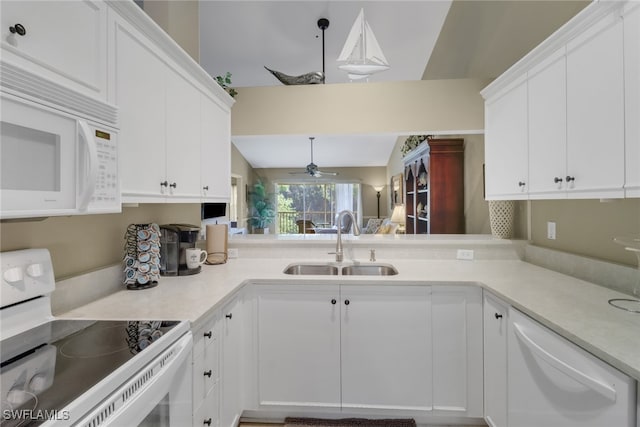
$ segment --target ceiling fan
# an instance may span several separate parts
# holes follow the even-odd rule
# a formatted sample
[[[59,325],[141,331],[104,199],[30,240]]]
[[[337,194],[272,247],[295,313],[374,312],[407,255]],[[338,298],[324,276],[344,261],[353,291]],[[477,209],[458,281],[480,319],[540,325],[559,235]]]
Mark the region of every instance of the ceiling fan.
[[[314,177],[321,177],[324,175],[329,175],[334,176],[338,174],[337,172],[333,172],[323,171],[319,170],[317,165],[313,161],[313,142],[316,137],[309,137],[310,141],[311,149],[311,161],[306,167],[304,171],[296,172],[290,172],[290,174],[295,175],[305,174]]]

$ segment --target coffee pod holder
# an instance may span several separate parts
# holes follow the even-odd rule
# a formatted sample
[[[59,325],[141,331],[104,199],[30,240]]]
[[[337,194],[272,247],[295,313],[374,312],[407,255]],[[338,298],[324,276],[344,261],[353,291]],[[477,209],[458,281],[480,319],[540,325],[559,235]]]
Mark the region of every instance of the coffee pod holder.
[[[123,260],[124,266],[124,284],[131,290],[138,290],[151,288],[158,285],[160,274],[160,228],[156,223],[149,224],[130,224],[127,228],[125,235],[125,255]]]

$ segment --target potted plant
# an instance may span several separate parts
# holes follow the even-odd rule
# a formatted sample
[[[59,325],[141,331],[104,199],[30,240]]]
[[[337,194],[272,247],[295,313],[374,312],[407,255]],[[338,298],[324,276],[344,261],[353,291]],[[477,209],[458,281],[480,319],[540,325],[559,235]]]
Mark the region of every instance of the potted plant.
[[[253,228],[253,233],[258,234],[268,234],[269,226],[275,219],[275,211],[272,200],[272,195],[267,192],[264,182],[260,179],[253,185],[253,189],[249,193],[249,199],[251,210],[251,215],[249,219],[249,223]]]
[[[234,89],[230,87],[231,83],[231,74],[232,73],[228,72],[223,76],[216,76],[215,79],[220,86],[233,98],[237,95],[237,91]]]

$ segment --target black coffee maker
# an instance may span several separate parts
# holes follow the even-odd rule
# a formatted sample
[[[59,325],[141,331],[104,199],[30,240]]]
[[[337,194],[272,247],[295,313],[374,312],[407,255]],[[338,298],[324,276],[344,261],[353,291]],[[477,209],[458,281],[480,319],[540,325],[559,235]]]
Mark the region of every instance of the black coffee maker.
[[[184,224],[167,224],[160,226],[161,237],[160,238],[160,274],[163,276],[180,276],[196,274],[201,271],[201,266],[191,269],[187,267],[185,251],[189,248],[195,248],[196,243],[200,232],[200,227],[194,225]]]

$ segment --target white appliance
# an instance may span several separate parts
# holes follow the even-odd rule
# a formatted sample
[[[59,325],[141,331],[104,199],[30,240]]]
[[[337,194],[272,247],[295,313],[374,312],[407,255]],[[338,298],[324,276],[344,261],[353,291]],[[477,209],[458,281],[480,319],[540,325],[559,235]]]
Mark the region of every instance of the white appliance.
[[[0,219],[117,212],[121,212],[120,189],[118,174],[117,113],[115,107],[77,93],[25,71],[15,71],[7,63],[2,63],[0,82]]]
[[[634,380],[551,331],[514,309],[510,309],[508,335],[508,427],[538,427],[542,426],[565,427],[602,427],[606,426],[631,427],[636,426],[636,385]]]
[[[3,426],[33,425],[56,426],[168,426],[179,427],[191,425],[192,370],[191,363],[192,336],[187,322],[167,321],[105,321],[56,319],[51,316],[49,295],[55,284],[49,251],[42,249],[0,253],[2,306],[0,313],[2,340],[1,344],[0,392]]]

